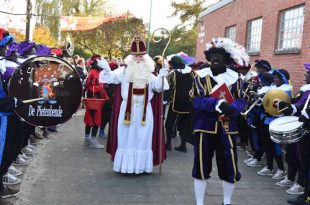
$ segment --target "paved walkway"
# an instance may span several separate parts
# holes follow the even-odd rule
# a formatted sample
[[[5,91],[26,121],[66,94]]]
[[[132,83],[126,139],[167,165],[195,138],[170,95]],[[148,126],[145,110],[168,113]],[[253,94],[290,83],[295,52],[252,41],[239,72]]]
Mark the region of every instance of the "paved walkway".
[[[97,150],[89,149],[83,146],[84,129],[83,118],[83,110],[80,110],[74,118],[59,128],[59,133],[51,137],[40,145],[38,154],[32,163],[25,169],[25,173],[21,187],[22,193],[18,198],[15,204],[22,205],[104,205],[138,204],[177,205],[183,204],[190,205],[194,205],[193,181],[191,177],[191,172],[193,156],[193,149],[189,146],[189,150],[186,154],[173,151],[168,153],[168,158],[163,165],[163,172],[162,176],[158,176],[158,167],[155,167],[153,174],[137,175],[124,175],[113,172],[110,157],[104,150]],[[285,189],[277,188],[274,181],[270,178],[256,176],[256,169],[246,167],[242,162],[245,157],[245,153],[241,152],[240,157],[239,164],[242,175],[242,180],[237,185],[233,199],[233,205],[284,205],[288,196],[285,192]],[[209,181],[205,204],[210,205],[220,205],[222,202],[222,183],[218,180],[216,167],[214,167],[212,177]],[[178,139],[174,139],[174,144],[178,145]],[[100,141],[105,144],[106,139]]]

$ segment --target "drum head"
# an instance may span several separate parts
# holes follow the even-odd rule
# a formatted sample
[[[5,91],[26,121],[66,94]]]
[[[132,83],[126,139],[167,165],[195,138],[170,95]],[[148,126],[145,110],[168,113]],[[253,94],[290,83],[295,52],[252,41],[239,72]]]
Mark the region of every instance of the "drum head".
[[[22,64],[19,67],[10,79],[8,91],[10,97],[15,97],[21,100],[29,100],[44,97],[44,99],[25,104],[25,106],[18,107],[15,111],[19,117],[20,117],[28,123],[37,126],[55,126],[63,123],[72,117],[79,107],[82,95],[82,85],[78,74],[73,67],[63,60],[59,58],[48,56],[42,56],[29,59]]]
[[[298,121],[298,117],[294,116],[283,116],[278,118],[277,118],[272,121],[269,126],[269,130],[271,130],[279,132],[285,132],[290,131],[302,126],[303,124],[303,123]]]

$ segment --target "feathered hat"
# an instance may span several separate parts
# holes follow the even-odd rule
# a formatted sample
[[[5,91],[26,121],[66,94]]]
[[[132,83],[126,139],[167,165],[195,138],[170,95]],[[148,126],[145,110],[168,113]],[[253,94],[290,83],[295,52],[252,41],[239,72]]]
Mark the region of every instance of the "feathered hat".
[[[307,72],[310,72],[310,63],[304,63],[304,66]]]
[[[274,70],[273,70],[272,74],[273,76],[277,76],[281,79],[284,84],[287,84],[290,76],[289,76],[288,72],[284,72],[284,69],[276,69]]]
[[[36,50],[36,55],[39,56],[47,55],[51,55],[51,48],[50,48],[47,46],[42,44],[38,44],[35,46]]]
[[[27,52],[31,51],[31,49],[35,47],[36,43],[35,42],[23,41],[24,42],[20,42],[18,46],[18,52],[20,56],[24,56]]]
[[[10,32],[5,31],[2,35],[3,38],[2,39],[0,42],[0,46],[2,47],[7,46],[13,43],[14,39],[14,38],[13,36],[8,33]]]
[[[18,50],[18,43],[14,42],[13,43],[9,45],[7,50],[5,54],[5,57],[8,57],[11,56],[15,51],[17,54]]]
[[[262,60],[255,60],[255,65],[256,67],[260,67],[266,69],[266,71],[270,71],[272,68],[269,62],[266,60],[260,59]]]
[[[62,58],[63,56],[63,54],[62,49],[58,48],[52,48],[50,49],[51,55],[56,56]]]
[[[221,53],[225,56],[226,62],[226,64],[230,64],[233,63],[233,62],[242,66],[248,66],[250,60],[249,56],[246,52],[245,48],[228,38],[225,38],[220,37],[216,38],[213,38],[212,41],[206,44],[206,49],[204,52],[205,56],[208,61],[210,61],[210,54],[213,53]]]

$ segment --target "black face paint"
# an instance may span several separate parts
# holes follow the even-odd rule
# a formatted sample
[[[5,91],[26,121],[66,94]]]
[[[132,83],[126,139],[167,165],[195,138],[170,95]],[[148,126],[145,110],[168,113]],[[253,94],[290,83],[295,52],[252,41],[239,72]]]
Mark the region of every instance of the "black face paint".
[[[305,76],[304,81],[305,79],[306,84],[310,84],[310,72],[307,71],[304,76]]]
[[[211,70],[214,76],[216,76],[222,73],[226,72],[225,60],[225,56],[222,54],[216,53],[212,53],[211,55],[210,53]]]
[[[274,84],[278,87],[280,87],[283,83],[281,78],[277,75],[275,75],[274,78]]]

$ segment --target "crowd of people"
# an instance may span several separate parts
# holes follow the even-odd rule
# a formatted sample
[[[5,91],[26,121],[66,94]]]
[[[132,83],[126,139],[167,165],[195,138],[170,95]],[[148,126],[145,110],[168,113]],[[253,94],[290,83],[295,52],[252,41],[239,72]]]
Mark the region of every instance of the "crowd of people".
[[[212,159],[215,152],[219,177],[223,182],[223,205],[230,205],[235,183],[241,179],[241,175],[238,169],[238,155],[237,150],[244,150],[250,157],[243,162],[250,168],[262,168],[256,172],[261,176],[268,176],[277,181],[274,185],[287,188],[286,193],[299,196],[288,200],[292,204],[309,204],[309,180],[308,143],[307,134],[299,141],[285,145],[272,140],[269,131],[270,123],[281,116],[293,115],[298,116],[300,121],[304,123],[304,129],[308,130],[310,108],[304,105],[309,94],[310,65],[305,63],[305,84],[296,96],[292,95],[293,88],[290,82],[290,75],[287,70],[273,67],[267,60],[259,59],[250,64],[250,59],[244,48],[229,39],[223,38],[215,39],[208,44],[205,52],[206,62],[199,62],[183,53],[174,54],[164,59],[160,56],[155,56],[152,60],[146,52],[145,44],[141,37],[134,37],[131,48],[131,54],[124,60],[125,64],[113,67],[104,59],[99,56],[92,56],[91,61],[91,68],[96,75],[88,75],[86,82],[96,82],[92,84],[86,83],[86,87],[92,96],[109,99],[109,106],[97,111],[86,109],[85,121],[86,125],[85,134],[85,144],[94,148],[104,148],[94,140],[99,127],[103,128],[109,123],[107,150],[114,162],[113,170],[122,173],[135,173],[152,172],[152,167],[166,159],[166,152],[160,153],[158,147],[162,146],[167,152],[172,150],[171,139],[179,135],[182,143],[173,149],[180,152],[187,152],[187,143],[194,145],[194,164],[192,174],[194,181],[196,204],[202,205],[207,184],[206,180],[210,178],[212,166]],[[277,98],[273,99],[272,107],[278,111],[277,115],[270,114],[263,104],[264,95],[273,90],[282,90],[292,103]],[[161,127],[165,128],[166,137],[162,145],[158,139]],[[156,104],[158,92],[163,92],[163,98],[159,100],[161,105]],[[110,86],[115,85],[108,96],[104,86]],[[161,122],[159,115],[165,118],[164,125],[158,126]],[[102,123],[107,109],[107,118],[106,123]],[[266,157],[266,167],[261,160]],[[227,96],[219,95],[223,90]],[[287,171],[284,165],[284,159],[287,164]],[[221,90],[224,84],[227,89]],[[90,116],[91,122],[86,121]],[[92,129],[91,135],[89,125]],[[273,167],[275,161],[277,166]]]
[[[107,138],[106,150],[111,156],[114,171],[129,174],[151,173],[154,166],[163,163],[167,156],[165,151],[172,152],[172,139],[180,135],[180,145],[173,149],[186,154],[188,143],[194,146],[193,174],[196,205],[203,205],[206,190],[212,167],[212,160],[215,153],[219,177],[223,182],[223,205],[230,205],[236,182],[242,178],[238,168],[238,150],[245,150],[249,157],[243,162],[250,168],[260,168],[256,173],[261,176],[267,176],[277,181],[274,185],[287,188],[286,193],[298,196],[287,200],[292,204],[310,204],[310,189],[309,136],[308,136],[310,109],[308,105],[310,90],[310,64],[305,62],[305,85],[301,87],[297,95],[292,94],[293,88],[290,82],[290,75],[287,70],[273,67],[267,60],[257,59],[251,64],[250,59],[244,48],[227,38],[217,38],[208,43],[204,52],[207,62],[195,62],[195,59],[181,52],[164,58],[161,56],[149,57],[143,37],[136,35],[131,44],[131,53],[124,60],[124,64],[113,61],[109,62],[97,53],[87,60],[77,55],[71,57],[66,55],[64,50],[57,48],[51,48],[31,42],[15,42],[14,37],[7,32],[3,32],[0,48],[0,69],[1,73],[0,94],[1,127],[0,142],[0,171],[2,178],[0,185],[0,204],[10,204],[5,199],[19,194],[21,190],[16,190],[11,187],[21,182],[19,176],[23,173],[15,167],[28,165],[36,153],[38,140],[48,137],[48,132],[57,132],[57,127],[48,127],[40,128],[27,124],[14,114],[13,110],[26,105],[20,99],[9,97],[7,93],[8,83],[15,70],[26,60],[37,55],[53,55],[64,59],[74,67],[79,76],[83,86],[85,113],[84,117],[85,129],[84,145],[90,148],[101,149],[106,147],[98,142],[97,137]],[[299,141],[286,144],[272,140],[269,130],[272,122],[284,116],[297,116],[299,121],[303,123],[304,135]],[[272,98],[271,106],[277,111],[276,115],[272,114],[264,104],[265,97],[273,90],[279,90],[289,101],[279,98]],[[92,99],[93,105],[86,101]],[[284,160],[287,165],[286,170]]]
[[[8,92],[9,82],[11,77],[21,64],[27,60],[36,56],[49,55],[58,55],[61,49],[51,49],[44,45],[26,41],[20,42],[16,42],[13,36],[7,31],[0,29],[0,69],[1,73],[0,94],[1,132],[0,137],[0,163],[1,161],[0,170],[0,198],[0,204],[12,204],[5,199],[19,195],[20,190],[15,187],[22,182],[20,176],[23,174],[20,168],[29,164],[33,159],[37,151],[37,146],[40,142],[38,141],[49,138],[50,133],[58,132],[57,127],[37,127],[29,124],[16,115],[14,110],[25,106],[22,100],[15,97],[9,97]]]

